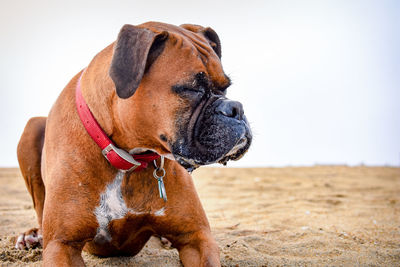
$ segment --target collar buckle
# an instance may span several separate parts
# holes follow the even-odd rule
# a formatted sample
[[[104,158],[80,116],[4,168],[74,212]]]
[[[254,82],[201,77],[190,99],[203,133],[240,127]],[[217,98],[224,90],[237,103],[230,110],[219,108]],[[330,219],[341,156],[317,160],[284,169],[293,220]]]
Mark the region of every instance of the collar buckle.
[[[121,158],[126,161],[132,164],[133,166],[128,170],[125,171],[132,171],[141,165],[141,163],[135,160],[132,155],[127,152],[126,151],[115,146],[115,145],[111,143],[105,147],[102,151],[103,156],[112,164],[107,156],[107,154],[113,151]]]

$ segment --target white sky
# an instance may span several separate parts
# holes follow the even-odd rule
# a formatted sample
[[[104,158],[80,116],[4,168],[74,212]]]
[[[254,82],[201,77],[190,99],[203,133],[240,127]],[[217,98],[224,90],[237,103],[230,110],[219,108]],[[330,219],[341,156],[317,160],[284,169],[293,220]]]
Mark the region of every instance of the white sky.
[[[137,24],[150,20],[161,21],[174,24],[193,23],[214,28],[221,38],[224,69],[232,77],[234,84],[229,90],[228,96],[243,103],[254,134],[254,141],[249,153],[242,159],[227,166],[273,166],[331,164],[400,165],[400,1],[196,1],[66,1],[0,1],[0,100],[0,120],[3,151],[0,155],[0,166],[17,166],[16,147],[26,121],[33,116],[46,116],[58,95],[73,75],[86,66],[94,55],[115,39],[121,26],[126,23]]]

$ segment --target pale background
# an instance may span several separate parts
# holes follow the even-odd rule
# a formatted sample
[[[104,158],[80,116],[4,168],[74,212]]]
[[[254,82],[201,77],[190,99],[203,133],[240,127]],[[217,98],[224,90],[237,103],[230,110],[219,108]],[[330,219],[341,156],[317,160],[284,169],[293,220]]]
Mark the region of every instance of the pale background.
[[[224,69],[234,82],[227,96],[243,103],[254,134],[254,142],[249,152],[243,159],[227,166],[275,166],[329,164],[400,165],[400,1],[217,1],[213,0],[191,1],[42,1],[10,1],[0,0],[0,117],[2,149],[0,156],[0,167],[17,166],[16,147],[26,121],[33,116],[46,115],[62,89],[77,72],[87,65],[95,54],[115,39],[121,26],[126,23],[137,24],[150,20],[161,21],[174,24],[193,23],[213,27],[221,38]]]

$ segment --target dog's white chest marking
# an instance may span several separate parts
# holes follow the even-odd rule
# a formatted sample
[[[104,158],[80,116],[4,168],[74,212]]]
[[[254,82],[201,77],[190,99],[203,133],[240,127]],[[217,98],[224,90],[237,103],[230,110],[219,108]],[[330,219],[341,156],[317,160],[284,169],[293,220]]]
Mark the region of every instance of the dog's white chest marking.
[[[108,231],[108,225],[112,220],[119,219],[123,218],[127,213],[128,209],[123,199],[121,189],[122,181],[124,176],[124,172],[118,172],[115,178],[112,183],[108,184],[105,191],[101,194],[100,199],[100,205],[95,209],[95,213],[99,226],[97,233],[96,238],[100,238],[105,241],[111,241],[111,237]]]
[[[161,209],[154,212],[154,215],[157,216],[165,216],[165,207],[161,208]]]
[[[165,207],[162,208],[154,212],[146,212],[136,211],[132,209],[127,208],[126,204],[123,198],[121,189],[122,183],[124,176],[123,172],[119,171],[114,179],[111,183],[107,185],[106,189],[100,196],[100,202],[99,206],[95,209],[94,213],[98,222],[99,226],[95,239],[99,242],[110,242],[112,238],[108,230],[109,223],[113,220],[124,218],[128,213],[135,215],[153,214],[155,216],[165,216]]]

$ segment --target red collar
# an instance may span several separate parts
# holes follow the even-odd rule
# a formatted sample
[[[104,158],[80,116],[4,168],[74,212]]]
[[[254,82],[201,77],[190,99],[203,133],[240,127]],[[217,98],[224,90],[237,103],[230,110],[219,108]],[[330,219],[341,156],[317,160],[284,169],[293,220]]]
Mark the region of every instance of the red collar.
[[[100,148],[105,158],[109,161],[111,165],[118,169],[125,171],[139,171],[145,169],[151,161],[158,159],[160,156],[156,153],[151,153],[136,155],[132,155],[124,150],[117,147],[115,145],[106,134],[93,116],[83,97],[81,89],[81,78],[84,72],[84,70],[78,80],[76,91],[76,104],[78,113],[82,123],[93,140]]]

